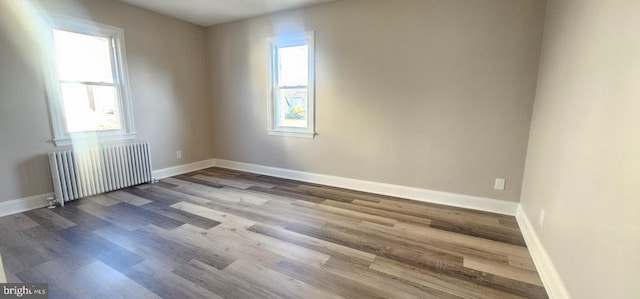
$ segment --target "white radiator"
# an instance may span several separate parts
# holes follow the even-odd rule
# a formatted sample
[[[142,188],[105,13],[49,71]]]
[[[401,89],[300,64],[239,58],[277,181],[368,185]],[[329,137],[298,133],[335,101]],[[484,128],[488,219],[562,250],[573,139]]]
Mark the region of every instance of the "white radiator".
[[[62,206],[67,201],[107,192],[152,181],[152,172],[149,146],[148,142],[131,143],[84,149],[77,149],[65,151],[52,152],[48,155],[54,187],[55,198]]]

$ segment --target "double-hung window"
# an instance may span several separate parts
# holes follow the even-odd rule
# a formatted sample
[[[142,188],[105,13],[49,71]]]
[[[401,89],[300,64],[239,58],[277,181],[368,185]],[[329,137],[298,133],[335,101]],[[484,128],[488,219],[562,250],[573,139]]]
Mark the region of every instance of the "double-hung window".
[[[270,38],[266,41],[268,45],[269,75],[268,133],[272,135],[280,135],[313,138],[315,134],[314,71],[314,32],[308,32],[297,34]]]
[[[58,146],[71,144],[75,139],[88,139],[102,141],[129,139],[135,138],[135,134],[128,83],[123,29],[115,27],[82,20],[64,18],[56,20],[51,29],[52,53],[49,91],[51,117],[54,134],[53,142]]]

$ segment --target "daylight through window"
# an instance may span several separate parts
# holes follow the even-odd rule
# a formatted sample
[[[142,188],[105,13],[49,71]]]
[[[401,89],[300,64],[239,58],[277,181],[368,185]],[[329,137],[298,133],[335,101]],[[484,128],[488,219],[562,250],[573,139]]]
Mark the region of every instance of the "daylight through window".
[[[269,38],[270,77],[269,118],[269,133],[276,135],[286,135],[311,138],[315,135],[314,128],[315,123],[314,116],[314,92],[313,31],[303,34],[281,37]]]
[[[120,109],[118,103],[118,89],[115,83],[112,68],[112,54],[111,39],[58,30],[53,31],[57,67],[63,103],[67,132],[78,132],[108,130],[117,130],[121,128],[120,117]]]
[[[66,21],[52,29],[54,74],[55,82],[52,88],[53,109],[52,114],[56,145],[67,145],[73,136],[82,136],[90,133],[95,134],[102,140],[128,139],[133,138],[133,125],[127,86],[123,31],[119,28],[88,22],[72,22]]]

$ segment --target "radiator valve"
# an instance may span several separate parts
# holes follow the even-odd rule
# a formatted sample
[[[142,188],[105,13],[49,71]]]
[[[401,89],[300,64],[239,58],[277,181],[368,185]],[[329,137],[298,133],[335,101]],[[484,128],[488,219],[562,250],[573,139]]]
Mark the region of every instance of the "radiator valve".
[[[57,201],[52,196],[47,198],[48,204],[47,208],[49,209],[53,209],[56,208]]]

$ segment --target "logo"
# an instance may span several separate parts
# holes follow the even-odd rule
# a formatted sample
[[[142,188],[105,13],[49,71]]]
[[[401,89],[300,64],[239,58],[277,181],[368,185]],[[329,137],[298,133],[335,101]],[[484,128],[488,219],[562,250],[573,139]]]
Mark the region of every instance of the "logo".
[[[39,284],[21,283],[0,283],[0,299],[18,298],[23,299],[43,299],[48,298],[48,284],[44,283]]]

